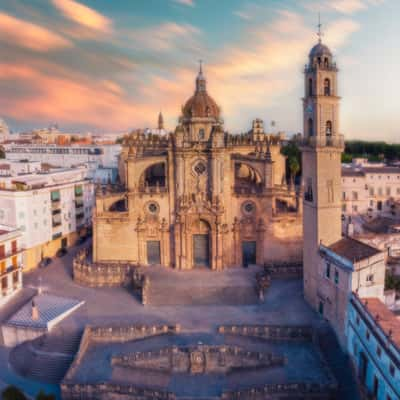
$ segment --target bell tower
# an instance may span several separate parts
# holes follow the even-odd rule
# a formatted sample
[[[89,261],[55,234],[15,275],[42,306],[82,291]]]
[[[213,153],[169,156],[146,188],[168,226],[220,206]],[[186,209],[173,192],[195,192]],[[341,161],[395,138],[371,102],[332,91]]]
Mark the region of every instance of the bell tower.
[[[318,280],[321,273],[320,269],[319,244],[327,246],[341,239],[341,155],[344,145],[343,136],[339,134],[339,100],[337,86],[337,77],[338,71],[331,52],[327,46],[322,43],[319,23],[318,42],[311,50],[309,54],[309,59],[304,71],[305,79],[303,105],[303,114],[304,126],[302,146],[302,159],[304,194],[303,205],[303,280],[305,298],[313,308],[317,308],[318,300]]]

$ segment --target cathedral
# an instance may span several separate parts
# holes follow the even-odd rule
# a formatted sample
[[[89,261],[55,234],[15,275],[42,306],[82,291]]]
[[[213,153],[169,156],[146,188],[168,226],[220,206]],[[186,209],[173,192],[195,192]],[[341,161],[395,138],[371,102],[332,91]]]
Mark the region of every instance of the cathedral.
[[[120,185],[97,190],[95,210],[93,220],[93,262],[98,263],[127,263],[143,266],[160,265],[181,270],[200,267],[219,271],[224,268],[254,264],[262,265],[268,262],[301,260],[302,248],[301,203],[293,188],[287,184],[285,158],[280,152],[284,139],[282,134],[269,134],[264,131],[263,122],[260,118],[253,121],[252,129],[244,134],[232,134],[225,131],[220,107],[208,93],[206,80],[201,67],[195,81],[195,91],[182,108],[178,124],[174,132],[165,135],[162,116],[159,116],[159,130],[135,131],[125,137],[119,161]]]

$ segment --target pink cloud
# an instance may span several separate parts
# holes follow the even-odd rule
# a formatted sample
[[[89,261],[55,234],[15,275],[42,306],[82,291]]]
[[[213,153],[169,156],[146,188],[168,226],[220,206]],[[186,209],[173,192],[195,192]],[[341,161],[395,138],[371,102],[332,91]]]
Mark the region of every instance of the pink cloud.
[[[95,10],[80,3],[74,0],[52,0],[53,5],[67,18],[82,26],[98,31],[109,33],[112,29],[112,21]]]
[[[72,46],[72,43],[60,35],[38,25],[16,18],[4,13],[0,13],[0,40],[22,47],[41,52]]]

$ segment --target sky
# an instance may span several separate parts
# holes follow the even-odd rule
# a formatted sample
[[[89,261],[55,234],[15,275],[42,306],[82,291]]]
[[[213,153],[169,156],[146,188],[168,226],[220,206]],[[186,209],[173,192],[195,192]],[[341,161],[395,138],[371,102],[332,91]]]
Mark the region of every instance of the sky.
[[[203,60],[208,92],[221,107],[226,129],[232,133],[248,131],[254,118],[264,119],[267,130],[281,130],[289,133],[302,132],[303,69],[310,49],[317,41],[318,12],[321,16],[323,42],[332,50],[339,68],[339,90],[341,97],[341,132],[349,139],[383,140],[399,143],[400,52],[397,39],[400,35],[400,0],[115,0],[0,0],[0,115],[13,131],[29,130],[57,123],[62,131],[123,132],[133,129],[156,126],[158,113],[162,110],[167,130],[175,130],[183,103],[193,94],[199,59]],[[276,121],[276,127],[271,127],[271,121]]]

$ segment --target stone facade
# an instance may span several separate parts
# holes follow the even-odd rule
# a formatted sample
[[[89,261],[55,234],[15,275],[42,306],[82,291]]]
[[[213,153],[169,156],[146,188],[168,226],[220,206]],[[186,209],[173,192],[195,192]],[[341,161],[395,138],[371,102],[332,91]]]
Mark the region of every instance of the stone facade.
[[[233,135],[224,131],[219,107],[207,92],[205,79],[201,70],[196,80],[196,91],[183,108],[179,123],[174,132],[163,136],[136,131],[125,137],[119,164],[121,187],[98,191],[94,216],[93,258],[96,263],[121,261],[141,265],[159,264],[180,269],[190,269],[197,266],[206,266],[213,270],[250,264],[260,264],[275,259],[301,260],[301,230],[300,210],[295,192],[286,185],[285,158],[280,152],[282,141],[281,135],[265,134],[262,121],[256,120],[251,131],[241,135]]]

